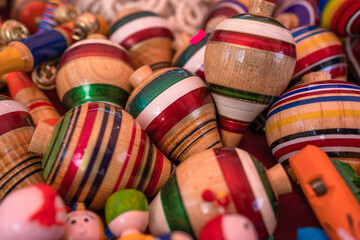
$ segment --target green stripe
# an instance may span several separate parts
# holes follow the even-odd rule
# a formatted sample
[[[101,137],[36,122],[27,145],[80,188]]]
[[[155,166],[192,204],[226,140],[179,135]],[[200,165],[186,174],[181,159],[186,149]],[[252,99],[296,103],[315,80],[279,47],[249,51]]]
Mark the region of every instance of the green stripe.
[[[132,14],[126,16],[120,19],[115,23],[114,24],[110,29],[109,36],[110,36],[118,29],[129,22],[139,18],[151,16],[155,16],[160,17],[160,16],[152,12],[144,11],[140,11],[142,12],[136,12]]]
[[[250,155],[253,162],[255,166],[260,177],[264,187],[269,200],[272,207],[272,209],[277,219],[278,215],[278,210],[277,212],[278,203],[274,192],[271,186],[271,184],[266,174],[265,170],[263,166],[255,157]]]
[[[3,100],[14,100],[4,95],[0,95],[0,101]]]
[[[205,35],[204,39],[203,39],[198,43],[194,45],[189,45],[181,55],[179,56],[174,65],[176,67],[183,67],[194,54],[198,51],[204,46],[205,46],[210,35],[210,33],[209,33]]]
[[[190,224],[179,190],[177,180],[176,174],[177,173],[173,174],[168,182],[161,191],[160,195],[163,208],[166,219],[171,231],[180,230],[188,233],[194,236],[194,233]]]
[[[81,104],[88,102],[102,101],[114,103],[124,108],[129,95],[129,93],[119,87],[113,85],[103,84],[86,84],[88,85],[83,85],[72,89],[65,94],[62,101],[63,105],[70,109]]]
[[[146,108],[148,104],[152,101],[159,95],[167,89],[176,83],[186,78],[193,76],[191,73],[184,69],[173,69],[166,72],[160,75],[147,84],[132,100],[127,106],[126,111],[128,112],[135,118]]]
[[[209,87],[212,93],[214,93],[228,97],[239,99],[247,101],[254,102],[261,104],[269,104],[274,100],[277,98],[273,96],[259,94],[240,90],[233,89],[218,85],[210,83],[209,82]]]
[[[256,21],[264,23],[271,24],[275,26],[281,27],[282,28],[287,29],[286,27],[274,19],[261,16],[256,15],[244,14],[240,14],[230,17],[232,19],[238,19],[249,20]]]

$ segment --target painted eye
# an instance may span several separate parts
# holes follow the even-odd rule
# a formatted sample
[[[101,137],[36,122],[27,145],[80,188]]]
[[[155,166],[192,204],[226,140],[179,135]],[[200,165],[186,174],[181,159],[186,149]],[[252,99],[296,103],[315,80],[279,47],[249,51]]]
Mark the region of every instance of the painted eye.
[[[84,220],[84,222],[89,222],[89,218],[87,217],[85,217]]]
[[[71,223],[72,224],[76,224],[76,220],[75,219],[71,220],[70,224]]]

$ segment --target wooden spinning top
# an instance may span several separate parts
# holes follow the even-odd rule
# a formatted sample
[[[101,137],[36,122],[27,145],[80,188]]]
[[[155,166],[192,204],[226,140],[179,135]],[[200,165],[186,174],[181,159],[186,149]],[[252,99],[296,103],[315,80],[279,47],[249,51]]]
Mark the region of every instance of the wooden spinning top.
[[[262,0],[255,0],[250,3],[249,14],[242,14],[234,16],[223,21],[217,26],[210,36],[205,51],[205,76],[217,107],[220,118],[221,135],[224,146],[237,146],[250,122],[278,96],[283,92],[290,81],[296,62],[295,44],[292,36],[288,30],[274,19],[269,18],[275,5],[270,2]]]
[[[29,150],[44,153],[43,162],[44,176],[46,183],[52,185],[60,194],[69,205],[78,202],[83,202],[92,210],[99,210],[103,208],[106,200],[113,192],[125,188],[135,188],[145,193],[148,197],[153,196],[160,190],[168,179],[173,167],[169,160],[157,149],[133,117],[122,109],[112,104],[97,102],[81,104],[67,112],[56,124],[55,128],[42,122],[37,127]]]
[[[167,68],[159,70],[153,73],[149,66],[143,66],[134,72],[130,79],[131,83],[135,88],[130,96],[125,109],[136,119],[152,140],[166,156],[175,163],[181,162],[193,155],[209,148],[222,146],[217,126],[215,106],[205,82],[199,77],[193,75],[184,69],[178,68]]]
[[[174,37],[170,26],[167,21],[160,16],[152,12],[129,9],[125,9],[119,13],[118,18],[111,26],[109,35],[109,39],[121,45],[128,50],[131,61],[135,69],[145,65],[150,65],[155,70],[164,67],[169,67],[172,57],[171,45]]]
[[[59,62],[59,69],[56,82],[56,87],[59,98],[63,105],[69,109],[86,102],[99,101],[111,102],[120,106],[124,107],[127,99],[132,88],[131,87],[129,81],[130,76],[133,72],[128,56],[127,50],[109,40],[103,39],[87,39],[78,42],[66,50]]]
[[[7,196],[12,191],[38,183],[42,183],[43,181],[41,165],[41,159],[40,155],[27,151],[34,132],[34,128],[33,121],[29,112],[26,108],[19,103],[7,97],[0,95],[0,167],[0,200]]]
[[[344,81],[330,80],[330,75],[327,73],[318,74],[314,73],[316,77],[311,74],[304,77],[312,79],[306,83],[298,85],[290,89],[281,96],[272,106],[269,111],[266,122],[266,138],[272,152],[276,159],[286,167],[289,173],[291,173],[289,166],[288,159],[300,150],[307,145],[314,145],[319,147],[328,154],[329,157],[349,163],[359,174],[360,170],[360,132],[359,128],[360,116],[360,87]]]
[[[149,205],[150,219],[150,232],[155,235],[163,234],[176,230],[184,231],[198,238],[202,228],[207,222],[220,214],[220,210],[208,195],[212,193],[218,197],[219,203],[224,206],[226,213],[239,213],[250,219],[256,228],[259,239],[266,239],[274,233],[277,220],[277,195],[291,192],[291,184],[285,172],[280,163],[267,171],[258,160],[245,151],[237,148],[216,148],[204,151],[191,157],[179,165],[165,186]]]

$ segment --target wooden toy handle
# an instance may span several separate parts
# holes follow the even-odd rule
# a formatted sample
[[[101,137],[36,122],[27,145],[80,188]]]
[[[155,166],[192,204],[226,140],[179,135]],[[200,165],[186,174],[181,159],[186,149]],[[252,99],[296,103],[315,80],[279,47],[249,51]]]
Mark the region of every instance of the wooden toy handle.
[[[29,152],[33,152],[38,153],[45,154],[48,146],[52,137],[52,134],[55,127],[49,124],[42,121],[40,121],[37,126],[35,130],[28,149]]]
[[[250,0],[249,9],[248,13],[249,12],[251,14],[258,15],[266,17],[271,17],[271,16],[276,4],[276,1],[274,0],[267,0],[269,1],[263,0]]]
[[[138,85],[149,76],[153,73],[152,69],[148,65],[144,65],[136,70],[130,77],[130,83],[134,88]]]
[[[280,195],[292,192],[292,187],[288,177],[284,169],[280,163],[278,163],[273,167],[265,171],[270,181],[273,188],[277,195]]]
[[[305,83],[317,81],[327,80],[331,80],[332,78],[331,74],[327,72],[310,72],[302,77],[302,82]]]

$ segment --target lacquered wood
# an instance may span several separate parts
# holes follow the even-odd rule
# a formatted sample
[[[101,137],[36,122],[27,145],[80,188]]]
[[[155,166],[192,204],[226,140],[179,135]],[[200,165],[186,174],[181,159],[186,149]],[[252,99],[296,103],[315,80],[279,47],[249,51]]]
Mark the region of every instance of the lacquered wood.
[[[38,24],[36,33],[42,33],[52,29],[56,26],[58,25],[58,23],[54,18],[54,10],[61,4],[61,0],[47,0],[46,3],[44,12],[42,13],[40,23]]]
[[[135,69],[145,65],[149,65],[154,69],[158,69],[164,67],[169,67],[172,57],[172,52],[171,45],[174,37],[170,26],[168,22],[160,16],[152,12],[126,9],[120,12],[117,20],[111,26],[109,35],[109,39],[121,45],[128,50],[131,61]]]
[[[331,79],[346,80],[348,68],[344,49],[340,40],[335,34],[330,31],[318,26],[313,25],[311,26],[305,26],[293,29],[291,32],[294,38],[296,45],[296,50],[297,60],[293,76],[291,81],[290,86],[300,83],[303,76],[308,73],[319,71],[327,72],[331,74]]]
[[[358,36],[350,36],[344,39],[344,47],[351,71],[358,83],[359,82],[360,84],[360,37]]]
[[[242,14],[231,17],[221,22],[210,36],[205,51],[205,76],[217,107],[220,119],[221,136],[224,146],[237,146],[250,122],[276,98],[284,91],[290,81],[295,66],[296,58],[295,43],[292,36],[288,30],[274,19],[262,16],[265,14],[269,14],[274,4],[260,0],[250,4],[249,12],[255,12],[261,15]],[[268,9],[261,8],[268,7]]]
[[[111,102],[125,108],[125,103],[132,89],[129,82],[129,78],[133,72],[127,51],[122,47],[112,41],[104,39],[87,39],[78,42],[66,50],[59,62],[59,69],[56,81],[56,87],[59,98],[63,105],[69,109],[86,102],[99,101]]]
[[[226,213],[238,213],[247,217],[255,226],[260,239],[266,239],[273,234],[276,226],[277,211],[276,207],[277,203],[275,191],[271,187],[270,179],[266,176],[266,171],[259,161],[248,153],[240,149],[234,148],[217,148],[204,151],[189,158],[178,166],[168,182],[165,186],[149,205],[150,219],[150,232],[155,235],[165,234],[171,231],[178,230],[184,231],[198,237],[203,226],[210,220],[219,215],[220,209],[214,204],[203,199],[203,195],[205,191],[210,191],[217,195],[221,193],[227,195],[229,199],[226,209]]]
[[[184,69],[178,68],[165,68],[152,73],[151,69],[147,66],[143,66],[134,72],[131,78],[133,82],[140,82],[133,91],[129,98],[125,109],[136,119],[152,140],[166,156],[175,163],[181,162],[195,154],[210,148],[222,146],[216,120],[216,113],[215,106],[208,88],[205,82],[199,77],[193,75]]]
[[[60,192],[66,203],[84,202],[89,209],[94,210],[103,209],[106,199],[115,191],[126,188],[135,188],[145,193],[149,197],[154,196],[164,185],[168,179],[173,168],[172,164],[155,146],[133,117],[128,113],[112,104],[97,102],[80,105],[67,112],[59,121],[55,127],[52,137],[43,158],[44,180]]]
[[[41,165],[41,158],[39,154],[28,152],[28,147],[34,131],[34,125],[30,114],[27,109],[17,102],[4,96],[0,96],[0,176],[0,200],[7,196],[12,191],[38,183],[43,183],[43,179]]]
[[[57,111],[44,92],[41,91],[31,80],[26,73],[20,72],[13,72],[5,75],[4,77],[7,83],[8,88],[10,92],[10,96],[15,100],[19,102],[27,109],[28,109],[34,121],[35,127],[39,121],[43,121],[54,126],[60,117],[59,113]]]
[[[26,25],[32,35],[34,33],[37,31],[38,19],[40,19],[45,9],[46,1],[47,0],[14,0],[11,7],[10,16],[12,19],[16,19],[19,20]]]

